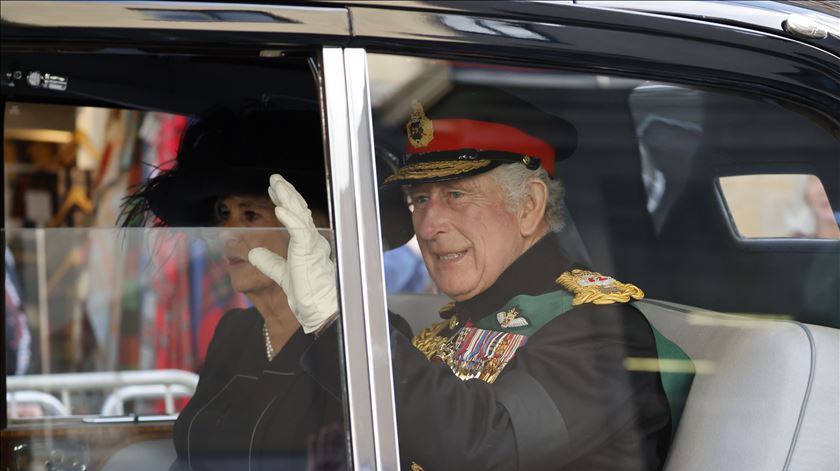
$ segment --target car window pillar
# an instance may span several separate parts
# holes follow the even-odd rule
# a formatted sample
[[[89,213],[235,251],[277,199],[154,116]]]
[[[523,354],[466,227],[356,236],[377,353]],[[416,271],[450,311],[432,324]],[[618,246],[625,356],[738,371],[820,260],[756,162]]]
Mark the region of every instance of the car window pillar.
[[[323,73],[329,158],[332,172],[331,184],[340,289],[341,327],[343,333],[347,395],[352,441],[351,448],[352,460],[357,469],[398,469],[398,450],[383,266],[379,226],[376,180],[366,55],[363,49],[324,48],[323,53]]]

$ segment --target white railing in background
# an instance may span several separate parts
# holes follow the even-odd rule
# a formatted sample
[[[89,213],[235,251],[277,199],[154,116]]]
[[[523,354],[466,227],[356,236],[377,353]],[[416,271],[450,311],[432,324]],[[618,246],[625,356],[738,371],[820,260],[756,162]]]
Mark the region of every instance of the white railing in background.
[[[22,390],[23,391],[6,392],[6,399],[9,411],[10,418],[19,418],[18,404],[36,404],[41,406],[45,416],[66,416],[70,415],[70,411],[64,405],[64,404],[51,394],[42,391]]]
[[[180,384],[149,384],[141,385],[125,386],[118,388],[111,393],[105,401],[101,410],[101,415],[105,416],[118,415],[123,415],[125,402],[137,399],[153,399],[163,397],[164,401],[166,414],[175,414],[174,397],[191,397],[194,392],[194,388],[190,388]]]
[[[129,400],[163,398],[167,414],[174,414],[174,398],[191,396],[194,392],[198,381],[198,375],[188,371],[172,369],[108,372],[72,373],[15,376],[7,376],[7,406],[9,410],[9,418],[17,418],[17,404],[34,403],[41,405],[45,414],[52,416],[71,415],[73,410],[71,396],[71,392],[86,391],[102,391],[107,394],[101,410],[102,415],[118,415],[123,413],[123,403]],[[57,393],[59,400],[51,393]]]

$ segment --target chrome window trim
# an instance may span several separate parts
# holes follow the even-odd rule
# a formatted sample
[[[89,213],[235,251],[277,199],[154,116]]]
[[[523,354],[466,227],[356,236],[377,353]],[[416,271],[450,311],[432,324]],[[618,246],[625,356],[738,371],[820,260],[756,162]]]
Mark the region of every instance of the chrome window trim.
[[[356,204],[362,291],[364,312],[369,381],[372,405],[372,416],[377,469],[399,469],[399,458],[388,317],[379,215],[378,192],[366,53],[364,49],[350,48],[344,50],[345,69],[349,109],[351,155],[351,167],[354,171],[355,200]]]
[[[2,2],[2,22],[4,26],[43,28],[161,29],[168,30],[221,31],[260,33],[282,33],[313,34],[335,36],[348,36],[350,32],[348,13],[344,8],[290,6],[228,3],[206,4],[191,2],[140,1],[136,2],[102,1],[28,1],[12,0]]]
[[[340,298],[348,408],[350,417],[351,454],[355,470],[398,469],[398,457],[387,316],[380,238],[378,228],[378,210],[366,62],[365,51],[357,49],[345,51],[338,48],[323,48],[323,59],[325,103],[333,201],[338,272],[341,281]]]
[[[323,74],[327,131],[331,174],[338,275],[341,282],[340,299],[347,395],[351,436],[351,455],[355,469],[371,470],[375,469],[388,470],[399,469],[399,464],[388,324],[379,219],[366,55],[363,49],[328,48],[322,50]]]
[[[344,366],[346,375],[346,396],[350,434],[350,452],[354,469],[375,470],[375,451],[373,438],[372,408],[370,387],[368,376],[362,289],[355,197],[351,147],[349,103],[346,86],[343,50],[339,48],[324,48],[322,52],[326,123],[331,174],[337,271],[340,282],[339,288],[340,318],[343,341]]]

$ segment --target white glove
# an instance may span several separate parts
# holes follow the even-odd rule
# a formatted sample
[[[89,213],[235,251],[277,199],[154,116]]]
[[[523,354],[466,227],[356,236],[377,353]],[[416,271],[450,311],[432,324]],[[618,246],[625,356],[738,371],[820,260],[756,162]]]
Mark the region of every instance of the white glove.
[[[250,263],[281,286],[287,296],[290,307],[307,334],[319,330],[338,310],[335,267],[330,258],[330,244],[317,230],[306,202],[293,186],[280,175],[275,174],[270,177],[269,195],[275,206],[275,213],[277,218],[289,232],[290,238],[288,248],[287,259],[263,247],[252,248],[247,255]]]

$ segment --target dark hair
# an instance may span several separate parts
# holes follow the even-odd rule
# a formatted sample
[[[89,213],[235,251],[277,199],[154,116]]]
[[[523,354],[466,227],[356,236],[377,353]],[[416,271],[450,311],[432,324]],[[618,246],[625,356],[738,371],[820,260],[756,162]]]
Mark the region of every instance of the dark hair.
[[[238,113],[227,108],[215,107],[189,125],[182,137],[174,168],[159,173],[142,184],[122,202],[119,224],[126,227],[147,225],[154,215],[153,224],[169,226],[215,226],[215,203],[219,196],[235,194],[266,195],[269,177],[272,173],[280,173],[300,192],[311,208],[327,211],[326,179],[319,114],[309,111],[269,110],[261,107],[250,107]]]

